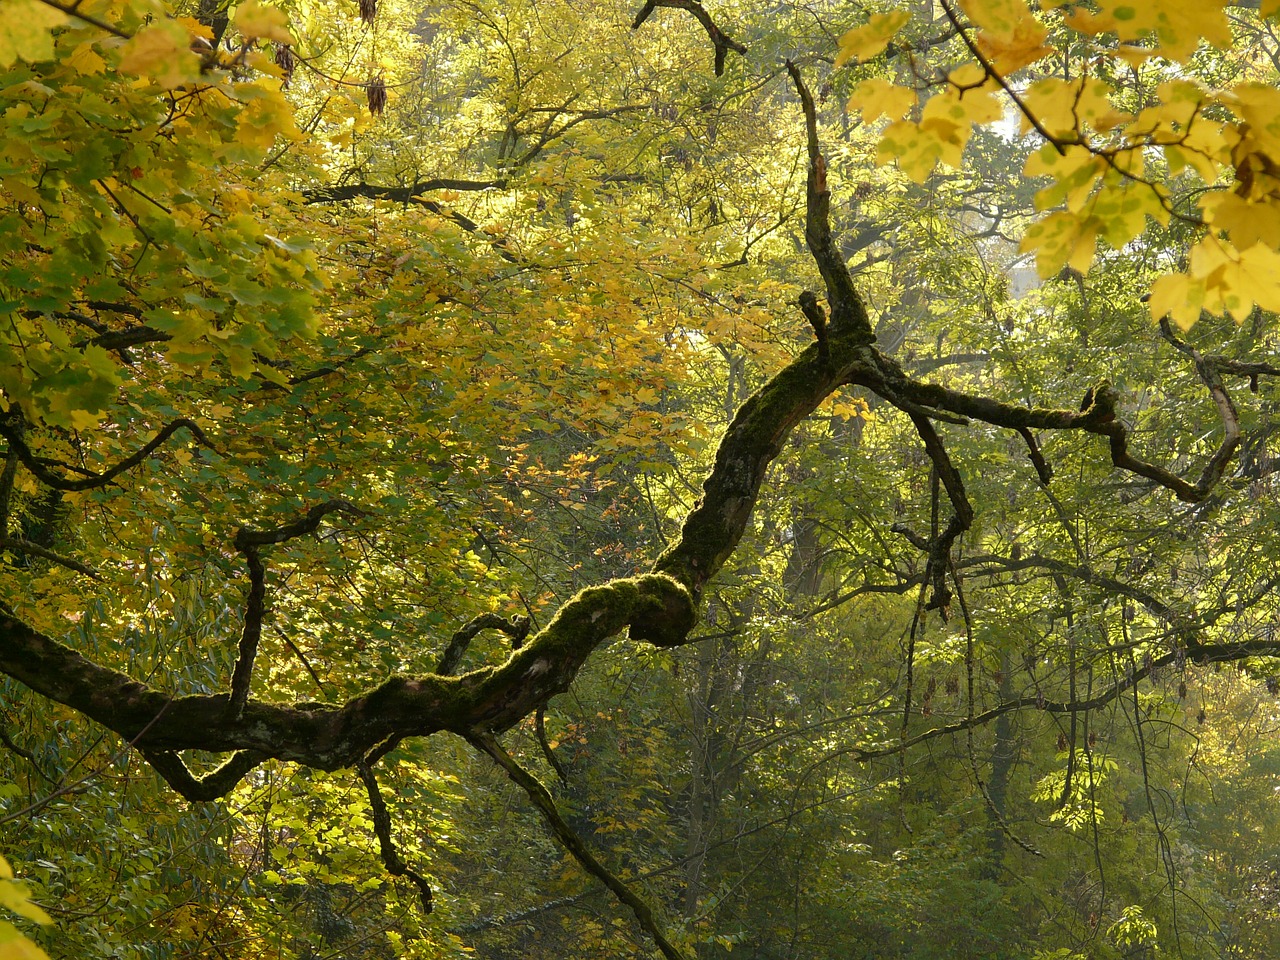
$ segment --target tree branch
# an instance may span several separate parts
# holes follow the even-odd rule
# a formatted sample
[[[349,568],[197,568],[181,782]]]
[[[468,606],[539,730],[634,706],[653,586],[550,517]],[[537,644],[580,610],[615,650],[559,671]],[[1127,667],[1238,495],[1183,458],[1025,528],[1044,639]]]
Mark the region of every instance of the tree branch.
[[[641,926],[653,938],[666,960],[685,960],[684,956],[665,935],[659,926],[650,907],[587,849],[584,841],[562,817],[550,793],[541,782],[512,758],[491,733],[478,733],[468,737],[469,742],[493,759],[507,774],[512,781],[523,789],[559,841],[583,868],[602,882],[620,902],[629,907]]]
[[[661,7],[686,10],[692,14],[704,28],[713,44],[715,52],[714,72],[717,77],[723,74],[727,52],[732,51],[742,55],[747,54],[747,47],[724,33],[715,23],[711,16],[697,0],[646,0],[645,4],[637,14],[632,24],[632,30],[639,29],[657,7]]]
[[[430,915],[433,910],[433,892],[429,881],[410,867],[401,859],[390,834],[391,818],[370,764],[363,761],[357,764],[357,770],[366,788],[370,803],[375,834],[379,842],[380,856],[388,872],[394,876],[404,876],[411,880],[419,890],[423,912]]]
[[[71,480],[61,476],[47,468],[39,457],[35,456],[23,438],[20,426],[15,423],[15,417],[0,418],[0,435],[5,438],[24,466],[43,483],[55,489],[70,492],[77,492],[105,486],[117,477],[138,465],[179,430],[184,429],[191,433],[198,443],[210,449],[216,449],[196,423],[188,418],[178,418],[160,430],[153,439],[136,452],[105,471],[98,473],[91,473],[79,480]]]

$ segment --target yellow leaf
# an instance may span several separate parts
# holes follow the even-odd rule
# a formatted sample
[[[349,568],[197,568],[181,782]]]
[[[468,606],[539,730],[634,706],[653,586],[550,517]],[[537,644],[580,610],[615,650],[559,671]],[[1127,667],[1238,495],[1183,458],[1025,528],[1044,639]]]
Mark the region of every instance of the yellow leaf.
[[[1221,101],[1231,107],[1248,126],[1248,135],[1256,141],[1260,151],[1273,158],[1280,157],[1280,91],[1271,85],[1255,82],[1238,84],[1227,93],[1220,96]]]
[[[1223,9],[1226,0],[1196,0],[1192,2],[1176,2],[1154,3],[1149,0],[1099,0],[1097,13],[1088,13],[1078,8],[1064,17],[1064,23],[1073,30],[1092,36],[1113,31],[1121,41],[1153,40],[1156,44],[1151,53],[1176,61],[1185,61],[1196,49],[1202,39],[1222,49],[1229,47],[1232,41],[1230,25]]]
[[[4,960],[49,960],[48,955],[39,947],[27,938],[10,923],[6,921],[0,921],[0,957]]]
[[[847,108],[850,112],[861,111],[864,121],[871,122],[882,116],[895,120],[903,118],[917,102],[917,95],[914,90],[894,85],[882,78],[874,78],[860,82],[854,87]]]
[[[286,44],[293,43],[293,38],[288,29],[286,16],[282,11],[256,0],[246,0],[237,7],[233,23],[242,36],[248,39],[259,38],[274,40]]]
[[[1122,60],[1133,68],[1141,67],[1147,60],[1156,55],[1156,51],[1146,47],[1142,47],[1129,44],[1121,44],[1109,51],[1112,55]]]
[[[1054,277],[1066,264],[1084,274],[1092,264],[1098,235],[1103,226],[1095,217],[1060,211],[1032,224],[1027,231],[1019,248],[1024,252],[1036,252],[1037,272],[1043,278]]]
[[[1246,249],[1259,242],[1273,249],[1280,248],[1280,205],[1269,199],[1250,201],[1232,192],[1218,191],[1204,195],[1200,201],[1200,207],[1206,221],[1216,229],[1223,232],[1237,249]]]
[[[105,61],[97,52],[93,41],[87,41],[78,45],[66,60],[80,75],[90,75],[102,73],[106,66]]]
[[[65,14],[37,0],[4,0],[4,9],[0,19],[0,67],[7,67],[19,58],[29,62],[53,59],[53,47],[52,28],[66,22],[67,18]]]
[[[1199,318],[1205,297],[1204,283],[1183,274],[1170,274],[1158,278],[1152,286],[1148,306],[1152,318],[1158,322],[1167,316],[1182,330],[1188,330]]]
[[[1205,283],[1211,294],[1216,293],[1221,303],[1220,309],[1229,313],[1237,323],[1247,319],[1255,304],[1266,311],[1280,311],[1280,253],[1261,244],[1257,244],[1232,258],[1226,260],[1206,277]]]
[[[178,24],[168,20],[159,20],[141,31],[125,44],[119,67],[121,72],[151,77],[168,90],[200,78],[200,60],[190,49],[190,39],[186,31]]]
[[[873,14],[866,25],[846,32],[839,40],[839,50],[835,62],[837,68],[852,60],[864,62],[880,54],[887,47],[888,43],[910,19],[911,15],[907,10],[895,10],[885,13]]]
[[[1079,211],[1106,170],[1106,162],[1082,146],[1069,146],[1061,153],[1051,144],[1046,143],[1037,151],[1029,156],[1024,167],[1024,174],[1029,177],[1052,176],[1056,182],[1037,192],[1035,199],[1036,208],[1041,211],[1065,203],[1069,211]]]
[[[1113,88],[1097,78],[1081,77],[1071,81],[1048,77],[1037,81],[1028,89],[1023,98],[1031,112],[1050,134],[1059,139],[1080,139],[1086,125],[1099,129],[1108,126],[1114,126],[1112,106],[1109,97]],[[1030,127],[1029,121],[1023,120],[1023,133],[1027,132]]]
[[[1054,51],[1044,43],[1047,36],[1047,28],[1037,20],[1024,0],[962,0],[961,5],[966,13],[981,28],[975,39],[978,46],[989,60],[995,61],[1003,73],[1010,74]]]
[[[904,173],[916,183],[923,183],[933,170],[942,152],[942,145],[936,130],[926,134],[917,123],[903,120],[892,124],[885,130],[878,149],[877,162],[883,164],[896,160]]]
[[[1259,9],[1262,17],[1274,17],[1280,10],[1280,0],[1261,0]]]

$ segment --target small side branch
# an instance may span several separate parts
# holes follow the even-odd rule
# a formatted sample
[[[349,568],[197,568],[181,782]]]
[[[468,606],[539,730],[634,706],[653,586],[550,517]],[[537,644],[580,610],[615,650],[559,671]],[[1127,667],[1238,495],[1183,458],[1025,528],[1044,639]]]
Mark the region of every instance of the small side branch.
[[[952,594],[946,584],[946,574],[951,565],[950,553],[955,540],[971,526],[974,515],[961,479],[931,422],[925,417],[911,412],[911,418],[922,441],[951,504],[953,513],[946,526],[929,542],[929,566],[933,581],[929,609],[946,609]]]
[[[411,880],[419,890],[423,912],[429,915],[433,910],[433,892],[429,882],[423,876],[412,869],[401,859],[390,834],[391,818],[370,764],[362,762],[357,765],[357,770],[366,788],[371,807],[374,830],[379,842],[380,856],[388,872],[394,876],[404,876]]]
[[[510,779],[524,790],[560,842],[584,869],[601,881],[622,903],[629,907],[642,927],[653,938],[666,960],[687,960],[664,934],[658,924],[650,907],[632,890],[593,856],[582,839],[562,817],[551,795],[541,782],[512,758],[491,733],[476,731],[467,736],[472,745],[492,758],[507,774]]]
[[[90,473],[78,480],[70,480],[50,470],[32,451],[23,438],[21,428],[14,422],[14,418],[0,419],[0,435],[5,438],[24,466],[45,485],[61,491],[76,492],[102,487],[142,462],[179,430],[185,429],[203,446],[214,450],[213,445],[195,422],[186,418],[178,418],[160,430],[155,437],[136,452],[102,473]]]
[[[635,18],[632,25],[633,30],[639,29],[657,7],[662,7],[687,10],[696,18],[706,31],[714,47],[715,53],[714,72],[717,77],[723,74],[726,57],[729,50],[744,56],[747,52],[747,47],[726,34],[718,27],[710,15],[697,0],[647,0]]]
[[[263,617],[265,612],[265,581],[266,569],[261,557],[261,547],[272,544],[278,544],[316,530],[327,515],[334,512],[344,512],[363,517],[365,512],[345,500],[335,499],[311,508],[305,516],[291,523],[267,530],[259,530],[243,527],[236,534],[235,545],[245,556],[250,579],[250,587],[246,602],[242,634],[239,642],[237,660],[232,672],[227,717],[234,720],[241,716],[249,696],[253,668],[261,638]]]
[[[240,750],[233,754],[220,767],[201,777],[195,778],[177,752],[168,751],[150,751],[143,749],[141,754],[151,767],[182,797],[193,802],[206,802],[221,798],[231,791],[240,780],[268,758],[265,754],[251,750]]]
[[[811,291],[805,290],[799,295],[798,302],[802,312],[814,330],[818,346],[818,354],[820,362],[827,368],[830,364],[830,352],[827,331],[827,322],[825,312]]]
[[[1205,466],[1195,488],[1202,499],[1223,476],[1230,461],[1241,441],[1241,432],[1238,414],[1217,368],[1189,344],[1179,339],[1173,332],[1167,316],[1161,320],[1160,327],[1165,338],[1179,350],[1191,358],[1201,380],[1208,389],[1216,405],[1223,424],[1223,437],[1218,449]]]
[[[100,582],[104,579],[91,567],[79,561],[61,555],[40,545],[25,539],[5,536],[0,536],[0,549],[6,550],[31,556],[35,556],[82,574]]]
[[[816,109],[812,95],[805,84],[797,66],[788,59],[786,66],[802,102],[809,158],[805,236],[807,244],[824,282],[831,311],[832,333],[853,332],[867,344],[875,340],[869,317],[842,256],[834,242],[830,225],[830,192],[827,180],[827,163],[821,151],[817,131]]]
[[[454,633],[434,672],[442,676],[447,676],[455,673],[470,643],[483,629],[497,629],[511,638],[513,649],[520,649],[529,632],[531,623],[528,617],[517,615],[509,620],[493,613],[488,613],[477,616]]]
[[[1048,488],[1054,474],[1052,468],[1045,459],[1034,436],[1027,427],[1018,427],[1017,431],[1024,440],[1028,448],[1028,454],[1036,470],[1040,482],[1043,487]]]

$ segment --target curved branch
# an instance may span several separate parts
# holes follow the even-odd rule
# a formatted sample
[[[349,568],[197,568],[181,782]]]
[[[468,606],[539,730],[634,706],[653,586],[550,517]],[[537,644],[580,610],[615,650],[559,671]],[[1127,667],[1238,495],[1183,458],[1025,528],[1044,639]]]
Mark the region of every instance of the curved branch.
[[[238,719],[249,697],[253,666],[261,637],[262,622],[265,611],[265,581],[266,569],[259,552],[262,546],[281,543],[316,530],[327,514],[343,511],[362,518],[366,513],[346,500],[334,499],[311,508],[306,515],[292,522],[270,530],[256,530],[242,526],[235,536],[235,545],[245,556],[250,578],[250,589],[247,597],[243,628],[230,684],[230,695],[227,711],[230,719]]]
[[[747,47],[724,33],[716,24],[710,15],[697,0],[646,0],[645,4],[637,14],[632,24],[632,30],[639,29],[657,7],[662,7],[685,10],[691,13],[704,28],[713,44],[715,52],[714,72],[716,76],[722,76],[728,51],[732,51],[742,55],[747,54]]]
[[[20,428],[14,423],[12,418],[0,418],[0,435],[5,438],[24,466],[43,483],[55,489],[70,492],[78,492],[105,486],[117,477],[138,465],[179,430],[184,429],[191,433],[198,443],[210,449],[216,449],[195,421],[185,418],[178,418],[160,430],[153,439],[136,452],[105,471],[98,473],[91,473],[81,479],[70,480],[50,470],[31,450],[22,437]]]
[[[405,863],[400,856],[390,834],[391,818],[370,764],[363,761],[357,764],[357,772],[365,786],[370,803],[374,830],[379,842],[380,856],[388,872],[394,876],[404,876],[411,880],[418,889],[424,914],[431,914],[433,910],[433,892],[428,880]]]

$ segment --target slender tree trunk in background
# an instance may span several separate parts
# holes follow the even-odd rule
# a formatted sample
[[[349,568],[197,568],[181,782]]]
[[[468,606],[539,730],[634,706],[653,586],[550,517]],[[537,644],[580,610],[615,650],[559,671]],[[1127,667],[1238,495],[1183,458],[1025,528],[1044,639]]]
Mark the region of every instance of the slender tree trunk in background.
[[[991,877],[998,875],[1007,842],[1007,836],[997,817],[1007,820],[1007,795],[1009,782],[1016,756],[1017,746],[1015,741],[1012,714],[1006,712],[995,719],[993,726],[995,739],[992,750],[990,778],[987,785],[988,795],[991,801],[990,854],[988,861],[988,872]],[[1013,662],[1007,652],[1001,655],[999,694],[1000,701],[1008,701],[1014,697],[1011,676],[1013,669]]]

